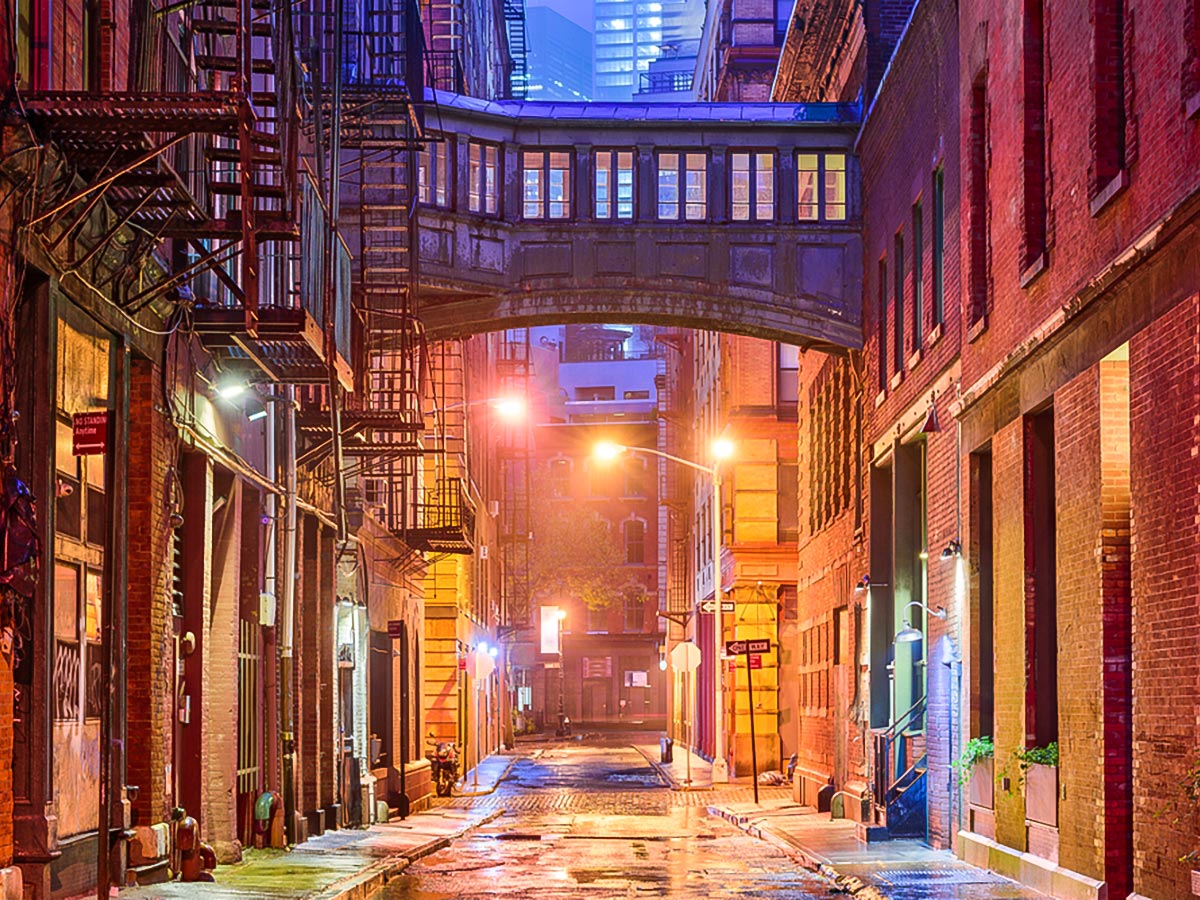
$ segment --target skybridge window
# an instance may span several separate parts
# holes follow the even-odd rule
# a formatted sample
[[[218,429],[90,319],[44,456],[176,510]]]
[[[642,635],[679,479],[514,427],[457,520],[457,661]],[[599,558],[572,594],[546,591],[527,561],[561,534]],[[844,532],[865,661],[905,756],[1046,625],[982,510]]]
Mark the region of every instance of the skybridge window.
[[[658,156],[657,209],[659,220],[679,220],[681,211],[685,220],[694,221],[704,220],[707,216],[707,156],[703,153],[660,152]]]
[[[449,150],[445,140],[429,140],[424,148],[418,151],[418,200],[421,204],[447,208],[451,205]]]
[[[493,215],[498,214],[499,148],[495,145],[472,141],[468,147],[468,204],[471,212]]]
[[[798,153],[796,159],[797,177],[797,217],[799,221],[844,221],[847,217],[847,168],[846,155],[842,153],[806,153]]]
[[[523,151],[522,156],[522,201],[523,217],[527,219],[568,219],[571,214],[570,192],[571,188],[571,178],[570,153],[565,151]]]
[[[602,150],[595,153],[595,218],[600,219],[632,219],[634,212],[634,155],[632,151]]]
[[[756,221],[773,220],[775,215],[774,176],[774,154],[769,152],[733,152],[731,156],[731,203],[732,219],[739,221]]]

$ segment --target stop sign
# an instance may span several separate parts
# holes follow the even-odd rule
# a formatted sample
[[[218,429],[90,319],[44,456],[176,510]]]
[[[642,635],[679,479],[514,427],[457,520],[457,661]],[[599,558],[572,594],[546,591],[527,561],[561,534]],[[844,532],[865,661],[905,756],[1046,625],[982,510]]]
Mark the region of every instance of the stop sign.
[[[691,672],[698,668],[701,660],[701,653],[696,644],[690,641],[680,643],[673,648],[670,655],[673,668],[678,671]]]

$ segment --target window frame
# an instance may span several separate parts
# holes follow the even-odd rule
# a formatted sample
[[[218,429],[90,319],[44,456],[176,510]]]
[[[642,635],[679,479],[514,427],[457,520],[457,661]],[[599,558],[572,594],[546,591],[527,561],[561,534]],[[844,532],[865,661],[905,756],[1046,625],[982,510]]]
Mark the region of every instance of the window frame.
[[[476,215],[498,218],[502,216],[502,168],[503,158],[502,145],[494,142],[471,139],[468,143],[467,179],[468,185],[468,211]],[[495,152],[493,190],[490,196],[487,190],[487,151]],[[473,174],[471,170],[473,163],[471,156],[473,150],[479,150],[478,171]],[[494,209],[488,209],[488,200],[493,201]]]
[[[431,137],[426,140],[426,149],[417,151],[418,157],[417,201],[420,206],[436,209],[453,209],[454,187],[453,147],[446,135],[437,138]],[[421,175],[423,166],[422,157],[426,159],[425,165],[429,174],[423,181]]]
[[[624,550],[626,565],[646,565],[646,536],[647,530],[645,521],[639,518],[631,518],[622,522],[622,542]],[[630,526],[637,526],[640,530],[640,536],[638,540],[634,541],[630,539]],[[632,547],[638,548],[637,559],[630,558],[633,556]]]
[[[573,190],[575,175],[574,152],[568,148],[545,146],[519,148],[519,164],[521,195],[521,220],[526,221],[551,222],[569,222],[575,220],[575,206],[573,198]],[[541,165],[537,170],[540,174],[541,192],[537,202],[540,208],[540,215],[527,215],[528,204],[535,201],[528,200],[526,196],[526,173],[534,170],[526,166],[526,156],[530,154],[539,154],[543,157]],[[567,161],[564,200],[551,200],[550,195],[551,172],[562,171],[552,166],[551,162],[554,154],[563,154]],[[565,203],[565,215],[557,216],[550,215],[552,203]]]
[[[797,149],[792,157],[796,173],[796,201],[794,211],[797,223],[845,223],[850,221],[850,210],[848,186],[850,154],[844,150],[822,149]],[[841,173],[841,203],[831,204],[828,178],[831,171]],[[812,203],[804,203],[802,199],[804,193],[800,178],[807,173],[813,173]],[[817,165],[816,170],[801,166],[801,158],[805,156],[816,156]],[[830,170],[827,164],[829,157],[840,157],[842,161],[841,169]],[[802,215],[802,206],[815,206],[816,216]],[[830,216],[829,209],[830,205],[840,206],[842,210],[840,216]]]
[[[709,198],[711,191],[711,177],[710,154],[708,150],[666,149],[656,149],[654,160],[655,192],[655,221],[663,222],[682,223],[692,222],[701,223],[710,221],[711,209]],[[704,191],[702,216],[690,217],[687,213],[688,206],[695,205],[688,202],[687,195],[687,175],[695,170],[688,166],[688,157],[700,157],[703,161],[703,182]],[[662,216],[664,203],[662,196],[662,160],[667,154],[677,158],[677,197],[675,201],[675,216]]]
[[[638,180],[637,169],[638,154],[636,148],[622,147],[593,148],[592,157],[592,174],[591,183],[593,207],[593,218],[602,221],[634,221],[638,218],[637,199]],[[620,214],[620,171],[619,161],[622,154],[630,154],[630,178],[629,215]],[[610,174],[609,199],[606,201],[610,208],[609,214],[603,216],[599,211],[601,201],[599,197],[599,173],[601,169],[599,164],[602,156],[608,157],[608,170]]]
[[[729,150],[727,159],[729,218],[731,222],[744,223],[773,223],[779,221],[779,209],[777,183],[779,168],[776,150],[760,148],[738,148]],[[748,216],[739,219],[734,213],[736,202],[734,198],[734,186],[735,158],[740,155],[747,156],[748,196],[746,204]],[[770,180],[770,216],[760,216],[758,212],[758,191],[759,159],[760,155],[771,159]]]

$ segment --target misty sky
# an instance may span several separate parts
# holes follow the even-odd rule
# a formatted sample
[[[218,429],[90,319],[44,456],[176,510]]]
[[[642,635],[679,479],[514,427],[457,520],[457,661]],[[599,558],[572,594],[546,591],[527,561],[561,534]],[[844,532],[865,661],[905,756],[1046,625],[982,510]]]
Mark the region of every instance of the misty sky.
[[[527,8],[542,7],[549,7],[590,32],[593,27],[593,7],[592,0],[527,0]]]

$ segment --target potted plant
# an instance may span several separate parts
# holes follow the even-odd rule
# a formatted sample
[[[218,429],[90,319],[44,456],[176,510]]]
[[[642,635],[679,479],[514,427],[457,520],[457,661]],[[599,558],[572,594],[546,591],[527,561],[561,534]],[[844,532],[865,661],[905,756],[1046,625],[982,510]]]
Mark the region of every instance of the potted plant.
[[[1058,790],[1057,771],[1059,752],[1057,742],[1052,742],[1043,747],[1034,747],[1016,751],[1014,756],[1018,762],[1024,778],[1026,799],[1026,820],[1057,828],[1057,808]]]
[[[958,759],[951,764],[956,773],[959,785],[968,785],[969,804],[990,809],[994,807],[994,745],[991,736],[979,736],[968,741]]]

